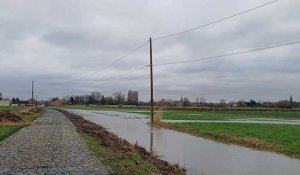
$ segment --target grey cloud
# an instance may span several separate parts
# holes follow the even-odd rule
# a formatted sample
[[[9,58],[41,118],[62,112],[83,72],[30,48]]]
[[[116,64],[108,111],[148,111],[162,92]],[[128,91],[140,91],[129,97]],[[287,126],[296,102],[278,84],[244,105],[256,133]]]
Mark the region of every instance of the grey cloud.
[[[38,1],[32,0],[24,2],[12,1],[0,1],[0,91],[6,96],[12,97],[17,96],[24,98],[30,98],[30,83],[33,78],[36,82],[37,93],[40,97],[46,99],[50,97],[86,93],[97,90],[109,96],[115,91],[125,92],[129,89],[139,90],[141,99],[147,101],[149,97],[149,67],[119,78],[114,78],[135,68],[149,63],[149,45],[145,46],[130,56],[107,69],[85,79],[74,81],[72,80],[103,68],[152,37],[154,38],[198,26],[266,2],[257,0],[244,2],[236,0],[217,2],[208,0],[200,1],[195,0],[187,1],[108,1]],[[154,67],[155,99],[172,98],[176,100],[182,96],[187,96],[193,100],[197,96],[204,96],[210,101],[218,101],[221,97],[230,100],[234,100],[255,98],[257,100],[273,100],[286,99],[291,93],[296,100],[300,100],[298,77],[300,73],[299,45],[295,45],[271,50],[210,60],[158,67]],[[173,61],[210,56],[295,41],[300,39],[299,29],[300,23],[299,7],[300,2],[293,0],[277,3],[227,21],[175,37],[153,42],[153,64]]]

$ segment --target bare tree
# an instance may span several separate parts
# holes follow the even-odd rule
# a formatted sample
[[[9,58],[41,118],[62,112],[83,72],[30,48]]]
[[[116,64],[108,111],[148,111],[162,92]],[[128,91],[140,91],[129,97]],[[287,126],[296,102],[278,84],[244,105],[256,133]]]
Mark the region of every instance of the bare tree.
[[[206,99],[205,97],[200,97],[199,100],[200,104],[205,104],[206,102],[207,104]]]
[[[195,99],[197,107],[199,106],[199,101],[200,101],[199,97],[196,97]]]
[[[191,106],[191,104],[190,100],[186,97],[184,97],[183,100],[183,106]]]
[[[100,102],[103,96],[100,92],[94,91],[91,93],[92,103],[95,104],[99,102]]]
[[[138,91],[135,91],[129,90],[127,96],[127,100],[128,104],[133,105],[137,105],[138,103]]]
[[[116,104],[123,104],[125,101],[125,95],[120,92],[116,92],[112,95],[114,96],[114,100]]]

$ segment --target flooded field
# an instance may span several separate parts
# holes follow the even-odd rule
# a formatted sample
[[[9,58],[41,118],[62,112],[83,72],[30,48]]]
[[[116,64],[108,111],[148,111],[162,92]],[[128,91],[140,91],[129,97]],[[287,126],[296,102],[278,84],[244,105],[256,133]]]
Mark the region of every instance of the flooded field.
[[[290,158],[286,156],[269,152],[258,151],[234,145],[224,144],[209,140],[174,131],[161,128],[154,128],[148,125],[147,124],[148,120],[145,115],[120,112],[104,111],[69,110],[68,110],[68,111],[82,116],[86,119],[105,127],[110,131],[127,140],[132,143],[137,143],[150,151],[153,151],[162,156],[162,159],[179,164],[187,169],[187,174],[214,175],[239,175],[243,174],[250,175],[256,175],[260,174],[267,175],[280,175],[284,174],[295,175],[300,175],[300,160]]]
[[[279,119],[261,118],[248,118],[242,119],[243,118],[239,119],[235,119],[219,120],[161,120],[164,122],[196,122],[207,123],[211,122],[220,123],[253,123],[270,124],[281,124],[296,125],[300,125],[300,120],[291,120]]]

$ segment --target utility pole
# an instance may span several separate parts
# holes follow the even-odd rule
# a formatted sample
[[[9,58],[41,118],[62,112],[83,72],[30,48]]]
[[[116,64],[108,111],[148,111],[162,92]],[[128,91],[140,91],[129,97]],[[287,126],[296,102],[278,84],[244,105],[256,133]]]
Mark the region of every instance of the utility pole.
[[[150,36],[150,82],[151,80],[150,84],[151,88],[150,86],[151,96],[151,103],[150,101],[151,105],[151,123],[153,123],[153,72],[152,57],[152,40]]]
[[[34,81],[32,79],[32,108],[33,110],[34,100],[34,90],[33,92]]]

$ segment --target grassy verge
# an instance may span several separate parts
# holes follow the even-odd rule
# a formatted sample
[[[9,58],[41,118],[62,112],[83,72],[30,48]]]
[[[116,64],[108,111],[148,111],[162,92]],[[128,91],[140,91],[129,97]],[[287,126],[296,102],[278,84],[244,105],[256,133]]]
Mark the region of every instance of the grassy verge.
[[[231,143],[240,145],[260,150],[271,151],[282,153],[289,156],[300,158],[300,127],[296,125],[286,125],[264,124],[257,124],[235,123],[160,123],[156,125],[180,131],[192,134],[198,136],[226,143]]]
[[[37,119],[41,114],[42,113],[33,113],[33,114],[23,117],[22,119],[27,122],[31,122]]]
[[[181,175],[185,174],[185,170],[181,168],[176,164],[171,164],[167,162],[162,160],[157,156],[148,152],[143,148],[135,144],[135,145],[130,144],[129,142],[125,140],[120,138],[114,134],[109,132],[103,127],[99,125],[93,123],[86,120],[81,117],[66,111],[60,110],[64,115],[68,117],[77,128],[87,142],[90,148],[100,157],[101,161],[105,163],[110,166],[113,170],[115,174],[152,174],[156,174],[169,175],[167,174]]]
[[[114,174],[118,175],[131,174],[141,175],[148,174],[152,174],[155,172],[159,172],[153,163],[154,162],[150,162],[143,159],[138,153],[130,154],[115,152],[112,150],[104,146],[102,142],[100,140],[93,137],[85,133],[81,132],[80,131],[81,136],[85,140],[89,147],[96,155],[101,160],[103,164],[108,166],[112,169],[113,173]]]
[[[22,126],[0,126],[0,141],[1,141],[13,134],[22,128]]]
[[[15,133],[28,124],[23,125],[22,121],[21,123],[10,123],[6,125],[6,123],[5,123],[2,125],[0,125],[0,141],[4,140],[5,139],[11,135]],[[33,121],[38,118],[41,114],[41,112],[37,113],[31,113],[22,117],[22,118],[25,123],[29,123]]]

